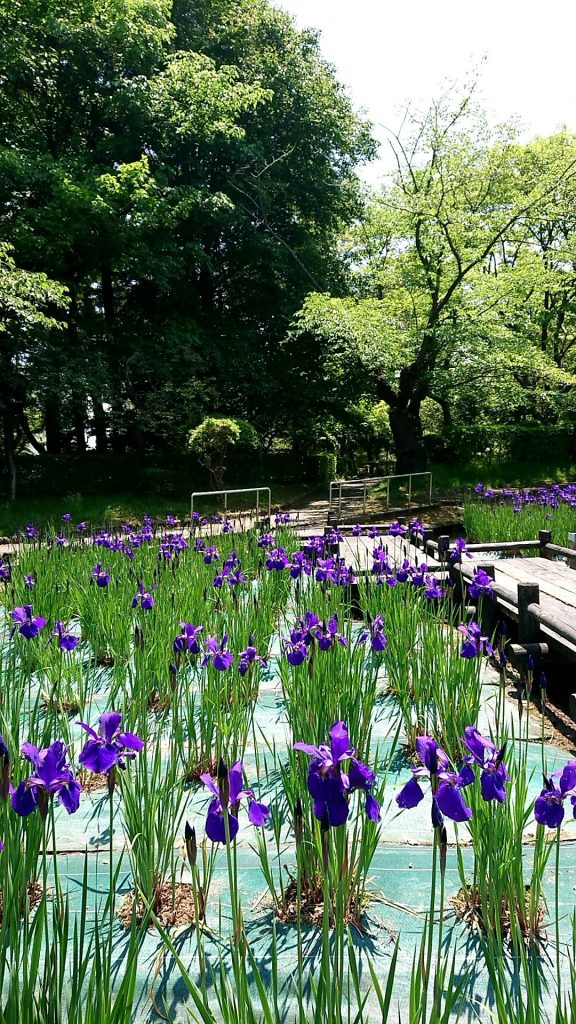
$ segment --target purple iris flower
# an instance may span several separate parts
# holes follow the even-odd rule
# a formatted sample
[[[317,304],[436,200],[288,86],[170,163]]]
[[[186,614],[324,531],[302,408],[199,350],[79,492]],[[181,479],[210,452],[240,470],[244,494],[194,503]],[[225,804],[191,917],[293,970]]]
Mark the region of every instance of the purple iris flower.
[[[357,582],[357,578],[351,566],[346,566],[343,560],[338,566],[332,580],[336,585],[349,586]]]
[[[171,514],[167,514],[165,518],[165,521],[166,525],[170,525],[171,526],[176,524],[177,520],[175,516]]]
[[[365,643],[369,638],[371,650],[377,653],[381,653],[387,648],[388,640],[384,631],[384,621],[381,615],[377,615],[369,621],[369,630],[364,630],[358,638],[357,643],[359,645]]]
[[[227,579],[228,585],[232,588],[240,584],[248,582],[247,577],[243,570],[238,566],[232,571],[228,573]]]
[[[70,630],[66,629],[63,622],[58,619],[55,624],[54,631],[51,636],[50,640],[55,637],[58,639],[58,645],[61,650],[66,651],[73,651],[79,642],[79,638],[71,633]]]
[[[214,545],[210,545],[209,547],[205,549],[203,560],[205,564],[210,564],[215,561],[218,561],[220,556],[218,550]]]
[[[493,597],[493,580],[483,569],[479,568],[474,571],[472,580],[469,586],[469,593],[472,598],[477,598],[483,595]]]
[[[206,551],[207,547],[206,542],[201,538],[196,538],[194,544],[194,552],[202,552]]]
[[[182,632],[173,640],[173,649],[177,652],[187,651],[192,654],[199,654],[201,649],[198,638],[200,633],[203,629],[203,625],[197,626],[181,621],[180,624]]]
[[[282,513],[283,512],[275,514],[275,521],[276,525],[286,524],[291,521],[291,517],[290,513],[286,512]]]
[[[77,722],[89,734],[89,738],[83,748],[79,756],[79,762],[86,768],[95,773],[108,773],[113,767],[117,766],[123,769],[127,759],[134,759],[136,755],[145,745],[143,740],[131,732],[122,731],[120,727],[122,719],[121,714],[112,711],[101,714],[99,720],[98,733],[87,723]]]
[[[257,544],[258,547],[271,547],[273,543],[274,539],[272,533],[263,533],[258,537]]]
[[[91,579],[95,581],[97,585],[101,588],[107,587],[110,581],[110,573],[102,568],[102,564],[100,561],[92,570],[91,575]]]
[[[455,539],[454,543],[450,549],[448,555],[450,561],[455,565],[461,563],[463,554],[464,555],[469,558],[473,557],[467,549],[466,539],[459,537]]]
[[[409,532],[411,537],[418,539],[422,539],[424,535],[424,529],[423,525],[417,518],[413,518],[410,522],[409,527]]]
[[[234,661],[234,656],[230,651],[226,650],[227,638],[227,634],[224,634],[220,645],[216,636],[212,636],[207,639],[205,643],[205,648],[207,652],[201,664],[202,669],[210,662],[217,671],[224,671],[231,667]]]
[[[36,580],[34,574],[30,573],[31,574],[24,574],[24,583],[25,589],[30,590],[34,589],[36,585]]]
[[[458,626],[458,631],[462,633],[464,638],[462,644],[460,656],[468,659],[471,659],[478,655],[485,653],[489,655],[493,655],[493,648],[487,636],[481,635],[481,626],[472,620],[470,623]]]
[[[569,761],[563,769],[553,773],[549,779],[544,776],[545,785],[535,802],[534,813],[537,822],[550,828],[556,828],[560,826],[564,817],[564,802],[568,796],[574,806],[576,799],[576,761]],[[576,806],[573,813],[576,817]]]
[[[368,536],[372,539],[373,539],[377,538],[380,534],[379,535],[379,530],[377,526],[372,526],[368,531]]]
[[[32,540],[36,538],[38,534],[38,531],[34,524],[30,523],[25,526],[25,535],[28,540]]]
[[[315,578],[317,582],[323,582],[327,581],[332,582],[337,582],[338,578],[339,561],[333,557],[329,557],[325,559],[319,558],[318,557]]]
[[[463,745],[470,751],[473,761],[482,768],[481,779],[481,790],[482,796],[485,801],[495,800],[499,802],[504,802],[506,798],[505,783],[510,780],[503,761],[505,746],[498,748],[490,739],[485,737],[473,726],[469,726],[464,729]]]
[[[413,586],[419,587],[425,585],[428,573],[428,567],[426,563],[421,563],[420,566],[416,565],[411,566],[409,572],[410,580]]]
[[[353,526],[352,531],[352,536],[357,537],[362,536],[363,532],[363,529],[361,525],[357,523]]]
[[[265,804],[256,802],[252,788],[243,789],[243,765],[241,761],[236,761],[229,770],[222,760],[220,760],[216,781],[208,774],[201,775],[200,779],[213,795],[208,810],[205,828],[208,838],[213,842],[226,843],[225,811],[228,816],[229,839],[233,841],[239,830],[238,811],[241,799],[246,798],[248,802],[248,816],[251,823],[261,828],[269,818],[269,809]]]
[[[308,556],[303,551],[292,552],[292,561],[290,567],[290,576],[295,579],[301,578],[302,573],[309,576],[312,570],[312,563]]]
[[[310,536],[302,544],[302,551],[311,558],[314,558],[323,553],[324,549],[324,538],[320,536]]]
[[[34,766],[35,771],[28,779],[21,781],[17,787],[11,789],[11,802],[13,810],[21,816],[27,816],[38,808],[43,819],[47,817],[49,799],[56,796],[69,815],[78,809],[81,788],[66,761],[68,747],[61,741],[55,741],[47,748],[39,749],[31,743],[24,743],[21,748],[22,753]]]
[[[226,518],[222,527],[222,533],[226,534],[234,532],[234,526],[232,521]]]
[[[375,822],[380,818],[380,806],[371,793],[376,781],[374,773],[370,768],[355,757],[355,750],[350,744],[347,725],[342,721],[338,721],[329,729],[330,745],[323,744],[316,746],[300,742],[294,744],[294,749],[302,751],[312,757],[308,771],[308,790],[314,801],[313,808],[315,817],[321,821],[328,820],[329,826],[333,827],[341,825],[347,820],[349,811],[349,797],[356,790],[366,793],[365,810],[368,818]],[[349,761],[347,772],[343,770],[343,761]]]
[[[288,662],[293,666],[299,666],[308,658],[309,646],[306,642],[304,632],[299,629],[291,630],[289,638],[282,638],[282,643]]]
[[[137,607],[139,603],[143,610],[151,610],[154,606],[155,602],[153,597],[150,592],[145,591],[143,581],[140,580],[137,594],[133,598],[131,606],[133,608]]]
[[[411,565],[408,559],[405,558],[401,566],[396,570],[395,577],[397,582],[402,583],[406,582],[410,578],[411,572],[410,574]]]
[[[61,518],[62,522],[66,522],[67,523],[72,521],[72,514],[68,512],[62,514]]]
[[[391,564],[387,550],[380,544],[372,550],[372,556],[373,561],[372,572],[378,575],[386,575],[393,572],[392,564]]]
[[[396,520],[391,523],[388,530],[388,535],[395,537],[399,537],[405,535],[407,531],[406,527],[402,525]]]
[[[0,582],[8,583],[11,578],[11,573],[10,566],[3,562],[2,558],[0,558]]]
[[[33,616],[31,604],[17,607],[9,613],[15,625],[11,635],[18,629],[18,632],[27,639],[33,639],[46,624],[46,619],[40,616]]]
[[[266,568],[270,571],[282,571],[290,564],[290,560],[287,555],[285,548],[281,547],[277,547],[270,551],[266,560]]]
[[[432,782],[433,797],[440,812],[456,822],[469,820],[472,815],[471,809],[465,805],[461,789],[474,781],[474,774],[469,764],[464,763],[458,773],[454,770],[447,755],[432,737],[421,736],[416,739],[416,752],[421,762],[421,766],[412,768],[412,777],[395,797],[399,808],[412,808],[418,805],[425,796],[418,780],[423,777],[429,777]]]
[[[257,663],[264,667],[266,666],[267,662],[265,657],[259,654],[257,647],[254,644],[254,638],[251,633],[248,646],[238,654],[239,661],[238,668],[240,675],[244,676],[247,672],[251,672]]]
[[[80,521],[76,526],[76,531],[80,533],[86,531],[87,527],[87,523],[84,521]]]
[[[430,600],[437,600],[443,598],[445,595],[444,589],[440,585],[436,578],[427,574],[424,578],[424,583],[425,591],[424,596]]]
[[[320,650],[326,651],[332,648],[337,641],[343,647],[348,647],[348,642],[346,638],[342,633],[338,631],[338,616],[336,612],[327,623],[323,622],[318,625],[314,632],[314,636],[318,644]]]
[[[314,628],[319,625],[319,617],[314,612],[307,610],[303,616],[298,616],[297,623],[300,629],[304,631],[305,635],[305,642],[309,645],[313,643],[314,639]]]

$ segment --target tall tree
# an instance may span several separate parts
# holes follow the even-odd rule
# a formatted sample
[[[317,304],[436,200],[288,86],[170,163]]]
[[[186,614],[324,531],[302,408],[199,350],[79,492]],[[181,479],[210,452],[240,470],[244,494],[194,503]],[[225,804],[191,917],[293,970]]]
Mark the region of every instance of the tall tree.
[[[86,419],[100,446],[184,445],[189,429],[208,410],[248,416],[268,435],[290,414],[282,381],[284,357],[278,343],[310,287],[343,288],[337,241],[344,222],[360,211],[361,193],[354,169],[375,150],[367,127],[356,115],[312,35],[297,32],[290,18],[263,0],[179,0],[78,0],[71,6],[60,0],[0,0],[4,31],[0,43],[3,104],[0,113],[0,236],[11,242],[19,265],[61,282],[70,294],[66,333],[47,341],[46,362],[53,371],[42,411],[49,447],[82,446]]]
[[[388,404],[399,473],[424,468],[425,456],[421,418],[421,404],[427,396],[440,399],[448,411],[446,388],[442,381],[478,376],[479,361],[488,366],[491,354],[511,349],[518,360],[529,341],[521,331],[514,335],[507,320],[511,308],[506,294],[489,271],[500,250],[508,250],[515,237],[526,237],[527,223],[537,218],[553,196],[575,178],[574,152],[568,152],[537,178],[517,175],[518,148],[509,129],[489,133],[483,115],[474,107],[469,94],[455,104],[450,98],[434,104],[423,118],[412,117],[407,140],[395,134],[390,140],[397,166],[390,183],[377,198],[369,214],[349,236],[348,245],[355,294],[350,300],[312,293],[298,318],[301,327],[351,348],[347,356],[359,360],[373,380],[377,396]]]
[[[50,331],[61,329],[63,325],[58,315],[65,309],[67,297],[64,289],[43,274],[29,272],[17,266],[9,246],[0,243],[0,422],[4,454],[9,474],[9,492],[12,499],[15,495],[16,483],[16,472],[14,456],[22,439],[40,451],[44,448],[34,434],[28,418],[28,408],[41,394],[45,379],[39,372],[45,338]]]

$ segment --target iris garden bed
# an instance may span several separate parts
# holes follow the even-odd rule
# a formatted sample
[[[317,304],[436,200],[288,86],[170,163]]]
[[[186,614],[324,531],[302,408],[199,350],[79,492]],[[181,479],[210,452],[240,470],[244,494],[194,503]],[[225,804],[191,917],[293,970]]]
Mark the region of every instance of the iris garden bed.
[[[165,521],[88,537],[64,518],[58,535],[39,538],[31,526],[16,561],[2,561],[1,727],[4,763],[0,876],[4,915],[0,924],[2,1020],[83,1022],[147,1020],[303,1021],[476,1019],[489,1011],[496,1020],[517,1019],[529,999],[533,1019],[570,1020],[574,973],[572,916],[576,866],[570,828],[576,771],[566,754],[546,744],[527,710],[508,701],[506,671],[487,665],[491,646],[422,565],[391,565],[384,537],[373,536],[375,571],[363,576],[331,554],[338,536],[300,541],[281,520],[271,532],[236,533],[232,522],[196,522],[186,536]],[[455,913],[465,894],[480,907],[471,924]],[[78,788],[78,771],[95,773],[103,785]],[[489,587],[480,580],[471,598],[490,601]],[[40,886],[39,903],[26,905],[29,884]],[[184,885],[191,924],[178,916]],[[363,619],[350,615],[353,582]],[[493,911],[505,901],[512,919]]]
[[[531,540],[537,538],[540,529],[551,530],[554,542],[565,547],[568,543],[568,533],[576,532],[576,484],[557,484],[544,487],[525,489],[504,488],[495,490],[479,482],[471,500],[464,504],[464,527],[468,538],[476,542]]]

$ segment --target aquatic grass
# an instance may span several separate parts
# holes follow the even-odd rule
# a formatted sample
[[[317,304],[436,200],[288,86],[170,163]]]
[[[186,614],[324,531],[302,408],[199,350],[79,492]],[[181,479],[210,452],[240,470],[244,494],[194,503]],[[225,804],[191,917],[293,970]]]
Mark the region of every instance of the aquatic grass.
[[[118,783],[122,806],[124,827],[134,887],[157,913],[160,909],[162,885],[167,881],[174,880],[175,848],[186,806],[187,797],[180,764],[170,749],[165,753],[159,740],[161,729],[155,733],[143,733],[146,743],[146,756],[141,756],[125,771],[118,773]]]
[[[205,563],[198,530],[186,547],[164,527],[147,523],[81,544],[64,525],[68,546],[47,548],[33,538],[10,565],[14,582],[0,584],[4,614],[27,603],[48,623],[36,637],[10,636],[11,622],[4,620],[0,662],[4,685],[0,721],[11,753],[30,737],[43,747],[56,735],[81,746],[69,705],[77,696],[84,721],[94,723],[102,708],[114,706],[148,743],[137,762],[120,771],[119,789],[109,801],[110,856],[108,885],[96,926],[69,915],[63,881],[65,870],[51,856],[59,844],[60,816],[19,818],[1,804],[0,881],[16,908],[6,923],[5,964],[0,969],[0,990],[22,1020],[47,1024],[46,1006],[56,1019],[128,1021],[135,992],[140,941],[150,912],[165,922],[158,887],[178,898],[177,845],[181,842],[190,874],[194,908],[188,937],[158,927],[158,963],[174,949],[188,967],[190,1008],[197,1019],[343,1022],[373,1020],[377,1003],[383,1020],[395,1014],[393,980],[402,938],[391,949],[389,973],[356,944],[375,890],[370,866],[381,837],[379,823],[365,815],[368,795],[380,803],[400,726],[394,721],[380,749],[373,750],[374,726],[387,703],[416,741],[420,730],[432,731],[453,756],[466,754],[459,742],[465,726],[476,725],[482,653],[461,657],[468,635],[456,629],[463,615],[426,584],[419,566],[390,586],[387,574],[359,578],[357,587],[337,582],[341,567],[321,545],[309,556],[291,530],[278,531],[271,545],[287,552],[286,566],[269,570],[258,533],[226,535],[213,523],[203,539],[218,550],[218,560]],[[521,752],[527,739],[524,717],[520,734],[506,751],[509,799],[504,806],[482,803],[481,765],[474,766],[478,781],[463,788],[473,814],[475,868],[466,872],[460,859],[461,885],[489,916],[501,897],[521,907],[523,886],[526,921],[512,924],[523,947],[524,927],[541,915],[544,871],[554,854],[558,878],[565,850],[542,825],[528,854],[521,841],[532,816]],[[263,796],[271,808],[266,828],[243,834],[242,841],[255,849],[282,928],[272,921],[266,964],[252,946],[234,830],[235,808],[224,815],[224,847],[200,836],[187,774],[215,774],[220,755],[231,765],[247,748],[256,761],[256,802]],[[423,938],[415,950],[409,1008],[414,1020],[439,1021],[458,1013],[466,985],[455,969],[454,938],[446,926],[445,864],[448,853],[440,822],[435,824],[430,901]],[[325,800],[326,812],[319,815],[318,789],[332,765],[303,750],[281,749],[254,716],[263,682],[275,677],[282,689],[279,730],[286,729],[286,741],[320,749],[334,724],[346,720],[357,758],[373,772],[349,790],[347,822],[336,824],[339,801]],[[122,932],[115,917],[120,871],[129,858],[134,891],[122,912]],[[50,892],[32,916],[27,913],[26,880],[36,871]],[[287,983],[270,957],[279,954],[278,935],[293,943],[293,974]],[[202,627],[198,653],[173,647],[183,622]],[[74,651],[60,651],[57,635],[45,643],[57,620],[81,638]],[[211,885],[216,869],[227,878],[233,920],[230,927],[226,897],[216,906]],[[34,994],[29,973],[22,986],[31,1008],[22,1008],[15,987],[25,962],[41,972]],[[566,1016],[573,977],[563,951],[560,1007]],[[300,664],[290,663],[282,637],[305,654]],[[100,588],[91,575],[99,561],[110,582]],[[214,659],[225,650],[234,658],[229,667],[217,668]],[[311,936],[306,920],[313,920],[317,959],[309,960]],[[16,784],[28,770],[15,758],[12,778]],[[247,582],[227,582],[239,561]],[[93,908],[86,873],[81,906]],[[115,960],[127,966],[126,983],[115,974]],[[128,837],[128,858],[116,847],[122,835]],[[31,592],[25,586],[24,571],[35,580]],[[59,932],[52,911],[66,917]],[[150,609],[142,606],[145,593],[155,600]],[[99,651],[112,665],[95,665]],[[311,637],[291,638],[293,629]],[[353,777],[345,759],[341,772]]]
[[[330,927],[337,927],[340,920],[362,927],[362,920],[371,898],[369,890],[370,868],[378,843],[380,833],[379,818],[386,779],[377,782],[377,776],[382,774],[377,752],[371,769],[359,759],[358,752],[349,746],[347,729],[344,723],[338,722],[331,727],[329,743],[319,746],[298,742],[285,760],[275,760],[275,771],[279,772],[283,797],[278,807],[271,809],[273,858],[264,837],[258,837],[257,849],[263,873],[279,917],[292,922],[300,918],[319,926],[327,913]],[[295,864],[285,859],[287,835],[293,835],[295,846]],[[338,758],[347,762],[340,770]],[[312,757],[309,765],[302,753]]]
[[[568,533],[574,531],[575,516],[574,507],[575,485],[554,485],[549,487],[523,491],[506,488],[497,493],[485,487],[464,505],[463,524],[468,539],[478,542],[533,540],[538,538],[539,529],[552,530],[554,542],[566,546],[568,542]]]

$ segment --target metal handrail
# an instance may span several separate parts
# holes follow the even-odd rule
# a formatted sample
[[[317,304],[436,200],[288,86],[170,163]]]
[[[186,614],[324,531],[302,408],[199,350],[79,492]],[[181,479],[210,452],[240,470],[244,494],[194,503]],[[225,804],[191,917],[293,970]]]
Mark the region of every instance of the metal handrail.
[[[194,511],[194,502],[195,498],[208,496],[213,497],[224,496],[224,510],[228,513],[228,495],[237,494],[256,493],[256,518],[259,519],[260,513],[260,492],[267,492],[268,496],[268,519],[271,515],[271,489],[268,485],[258,487],[237,489],[227,489],[215,491],[211,490],[199,492],[193,492],[191,495],[191,518],[193,517]]]
[[[363,486],[363,512],[366,511],[367,494],[368,488],[380,483],[386,482],[386,509],[390,504],[390,480],[408,479],[408,507],[412,502],[412,481],[413,477],[429,476],[429,490],[428,501],[432,501],[432,471],[420,471],[415,473],[396,474],[370,478],[355,478],[331,481],[329,493],[329,508],[332,509],[334,489],[338,488],[338,517],[340,519],[342,503],[342,489]]]

